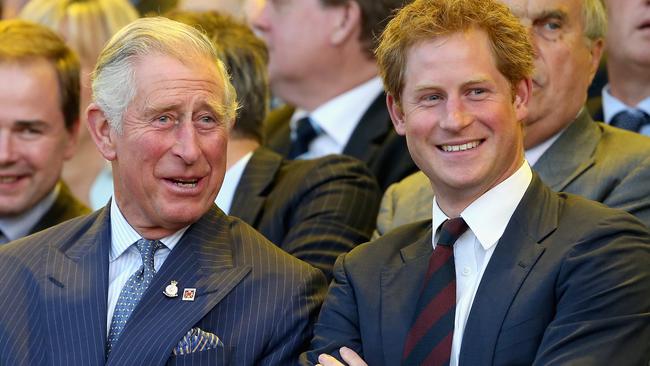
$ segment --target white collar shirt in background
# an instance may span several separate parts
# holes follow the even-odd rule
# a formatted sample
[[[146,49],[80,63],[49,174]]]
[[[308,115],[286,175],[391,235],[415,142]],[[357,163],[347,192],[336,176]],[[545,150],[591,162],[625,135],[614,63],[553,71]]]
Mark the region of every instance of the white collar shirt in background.
[[[215,201],[218,207],[227,214],[229,213],[235,193],[244,171],[253,154],[252,151],[240,158],[240,159],[226,171],[223,182]]]
[[[602,89],[602,101],[603,115],[605,120],[604,123],[610,124],[614,116],[620,112],[627,110],[636,109],[641,110],[650,116],[650,96],[644,99],[635,106],[633,107],[628,106],[615,97],[610,94],[609,88],[609,84]],[[639,132],[644,135],[650,136],[650,125],[644,125]]]
[[[376,77],[332,99],[310,112],[300,109],[295,111],[291,119],[290,124],[292,139],[294,139],[298,120],[309,115],[315,128],[320,134],[310,143],[309,150],[297,158],[302,159],[312,159],[331,154],[341,154],[361,119],[370,106],[383,91],[383,85],[380,77]]]

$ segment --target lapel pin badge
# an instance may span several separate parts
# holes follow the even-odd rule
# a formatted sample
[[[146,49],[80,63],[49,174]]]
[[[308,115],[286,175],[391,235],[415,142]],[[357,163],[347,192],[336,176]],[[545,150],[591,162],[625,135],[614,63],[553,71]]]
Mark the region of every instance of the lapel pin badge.
[[[172,280],[170,284],[166,286],[165,290],[163,292],[164,295],[170,298],[174,298],[178,296],[178,292],[177,281]]]
[[[196,293],[196,289],[194,288],[185,288],[183,291],[182,301],[194,301]]]

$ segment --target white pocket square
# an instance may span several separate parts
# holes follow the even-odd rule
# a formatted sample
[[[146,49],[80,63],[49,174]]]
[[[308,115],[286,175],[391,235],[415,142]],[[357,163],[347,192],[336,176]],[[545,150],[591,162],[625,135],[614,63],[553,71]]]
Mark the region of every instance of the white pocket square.
[[[173,354],[177,356],[197,352],[213,349],[219,347],[224,347],[223,342],[214,334],[203,330],[199,328],[193,328],[186,333],[186,334],[180,341],[177,346],[173,350]]]

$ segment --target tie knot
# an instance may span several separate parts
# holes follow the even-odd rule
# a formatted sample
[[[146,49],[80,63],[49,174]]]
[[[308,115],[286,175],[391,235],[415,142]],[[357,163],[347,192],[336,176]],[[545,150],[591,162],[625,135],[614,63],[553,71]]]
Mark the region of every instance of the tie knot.
[[[307,116],[302,118],[297,121],[296,130],[296,138],[303,140],[311,140],[316,137],[318,133],[314,127],[310,117]]]
[[[146,266],[147,263],[153,262],[153,258],[156,251],[164,245],[158,240],[149,240],[142,238],[136,242],[136,246],[142,258],[143,263]]]
[[[319,133],[314,126],[310,118],[307,116],[298,120],[296,125],[295,138],[292,142],[291,146],[291,150],[289,154],[289,158],[295,158],[303,154],[309,150],[309,146],[312,141],[319,135]]]
[[[453,246],[457,239],[466,231],[468,227],[466,223],[462,217],[451,219],[446,220],[442,225],[437,243],[437,245],[449,246]]]
[[[612,118],[611,125],[624,129],[636,132],[639,132],[642,126],[646,124],[650,124],[650,116],[643,111],[636,109],[631,110],[626,110],[618,113]]]

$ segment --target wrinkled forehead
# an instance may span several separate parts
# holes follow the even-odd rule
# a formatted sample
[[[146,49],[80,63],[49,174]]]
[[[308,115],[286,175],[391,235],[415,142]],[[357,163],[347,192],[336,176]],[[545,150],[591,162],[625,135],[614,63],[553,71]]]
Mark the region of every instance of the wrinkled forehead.
[[[551,16],[559,16],[580,15],[583,4],[583,0],[499,0],[501,1],[510,8],[511,12],[523,22],[525,26],[531,26],[530,22],[539,19]]]

